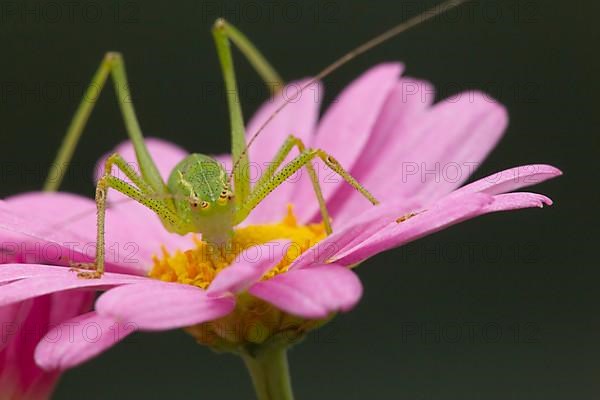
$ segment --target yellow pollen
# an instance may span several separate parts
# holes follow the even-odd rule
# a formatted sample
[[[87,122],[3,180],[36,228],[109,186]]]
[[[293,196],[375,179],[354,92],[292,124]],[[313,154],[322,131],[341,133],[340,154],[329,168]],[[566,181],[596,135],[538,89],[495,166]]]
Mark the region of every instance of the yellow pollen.
[[[279,223],[248,226],[234,230],[231,246],[226,249],[217,249],[194,237],[195,247],[186,251],[177,250],[171,253],[163,245],[162,256],[153,256],[153,267],[149,274],[150,277],[164,281],[181,283],[193,285],[206,289],[219,272],[231,264],[242,251],[250,247],[281,239],[290,241],[286,256],[276,265],[264,275],[262,279],[268,279],[280,273],[285,272],[292,261],[327,235],[323,223],[303,225],[298,224],[291,205],[288,205],[287,214]]]

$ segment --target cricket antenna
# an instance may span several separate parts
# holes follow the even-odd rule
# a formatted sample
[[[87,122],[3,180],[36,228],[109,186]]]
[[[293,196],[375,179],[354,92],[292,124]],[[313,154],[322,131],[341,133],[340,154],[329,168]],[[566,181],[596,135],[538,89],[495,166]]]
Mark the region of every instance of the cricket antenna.
[[[351,60],[384,42],[424,22],[442,14],[468,1],[469,0],[448,0],[440,4],[391,28],[383,33],[373,38],[361,45],[355,48],[333,62],[318,73],[308,82],[300,87],[296,95],[290,97],[274,111],[251,137],[243,151],[233,165],[231,172],[235,170],[243,156],[247,154],[249,148],[266,127],[286,106],[302,94],[304,90],[327,76]],[[231,181],[232,173],[229,178]]]

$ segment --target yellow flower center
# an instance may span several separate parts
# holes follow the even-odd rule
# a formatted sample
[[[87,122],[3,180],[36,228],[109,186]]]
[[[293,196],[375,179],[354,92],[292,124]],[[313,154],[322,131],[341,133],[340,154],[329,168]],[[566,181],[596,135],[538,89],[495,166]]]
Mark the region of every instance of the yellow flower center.
[[[181,283],[193,285],[206,289],[219,272],[230,265],[242,251],[254,246],[280,239],[286,239],[290,241],[286,254],[281,261],[265,274],[263,279],[267,279],[273,276],[286,271],[291,262],[303,252],[327,236],[323,223],[304,225],[299,225],[290,204],[283,220],[274,224],[254,225],[241,228],[235,230],[231,245],[225,251],[217,249],[194,237],[195,247],[186,251],[177,250],[171,253],[163,246],[162,251],[162,257],[153,256],[153,267],[149,274],[150,277],[164,281]]]
[[[282,260],[265,274],[261,279],[268,279],[287,270],[292,261],[309,248],[327,236],[323,223],[304,225],[299,225],[290,204],[286,215],[279,223],[248,226],[234,230],[231,246],[223,252],[194,237],[195,247],[185,251],[178,250],[171,252],[162,247],[162,257],[153,257],[154,265],[148,276],[159,280],[193,285],[206,289],[221,270],[228,267],[243,250],[275,240],[286,239],[291,242]],[[300,339],[308,331],[323,324],[326,320],[306,320],[286,313],[264,301],[244,292],[237,295],[235,310],[222,318],[185,328],[198,342],[219,351],[235,351],[264,343],[269,339],[284,340],[290,343]]]

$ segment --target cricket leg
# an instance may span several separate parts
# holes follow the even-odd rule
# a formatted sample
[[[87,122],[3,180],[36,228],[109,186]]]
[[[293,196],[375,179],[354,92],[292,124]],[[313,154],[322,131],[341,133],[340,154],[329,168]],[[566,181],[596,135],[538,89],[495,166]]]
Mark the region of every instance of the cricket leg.
[[[112,167],[115,166],[121,171],[132,181],[134,185],[142,191],[145,195],[151,196],[154,194],[154,190],[127,162],[119,153],[114,153],[109,156],[105,162],[103,175],[112,175]]]
[[[184,224],[163,200],[157,199],[150,187],[125,161],[119,154],[114,154],[110,156],[105,165],[105,173],[102,178],[98,181],[96,189],[97,222],[96,258],[94,263],[81,263],[72,265],[73,269],[78,270],[78,276],[82,278],[97,278],[101,277],[104,271],[105,257],[105,224],[107,193],[109,188],[113,188],[121,193],[154,211],[161,219],[166,226],[175,231],[182,230]],[[111,175],[111,169],[114,164],[128,177],[135,183],[142,183],[141,187],[134,186],[118,178]]]
[[[300,139],[292,135],[289,135],[271,162],[263,175],[259,179],[254,187],[255,188],[261,187],[272,178],[276,171],[294,147],[297,147],[300,153],[305,152],[305,145]],[[331,221],[317,176],[312,163],[308,162],[305,166],[308,172],[319,206],[326,232],[328,235],[332,233]]]
[[[270,90],[275,91],[274,87],[282,87],[283,83],[280,77],[253,44],[239,31],[223,19],[217,19],[214,24],[212,30],[224,80],[230,116],[233,167],[231,172],[233,176],[235,197],[236,204],[239,206],[244,203],[250,192],[249,166],[250,162],[247,149],[243,116],[239,99],[239,93],[237,85],[230,42],[234,43],[248,59],[265,81]]]
[[[363,186],[348,172],[344,169],[340,163],[331,155],[320,149],[315,149],[317,150],[312,150],[329,168],[335,172],[341,177],[349,184],[366,198],[370,202],[374,205],[378,205],[379,201]]]
[[[227,21],[222,18],[220,18],[215,21],[213,29],[221,31],[223,35],[227,37],[241,52],[247,59],[261,77],[272,95],[276,94],[284,86],[284,81],[254,44],[241,32]]]
[[[218,20],[213,27],[212,31],[223,75],[227,97],[230,120],[232,155],[232,159],[235,163],[231,173],[233,175],[234,185],[235,202],[238,206],[244,203],[250,192],[249,165],[249,158],[246,150],[245,131],[243,117],[239,98],[239,94],[237,86],[230,43],[225,32],[225,25]]]
[[[44,191],[54,191],[58,189],[66,171],[66,167],[70,161],[79,140],[95,104],[97,98],[105,84],[110,74],[112,77],[119,106],[124,119],[128,135],[133,144],[143,179],[158,193],[166,192],[166,186],[145,144],[141,130],[130,97],[129,88],[123,59],[119,53],[111,52],[106,54],[91,82],[71,122],[53,165],[57,167],[57,176],[53,176],[51,171],[48,176],[44,185]]]
[[[252,194],[244,204],[237,210],[234,221],[238,223],[246,218],[249,213],[270,193],[283,182],[301,168],[312,161],[315,157],[319,157],[325,164],[340,176],[374,205],[380,204],[378,200],[353,177],[330,155],[319,149],[306,149],[291,161],[283,166],[281,170],[272,176],[269,180],[254,188]]]

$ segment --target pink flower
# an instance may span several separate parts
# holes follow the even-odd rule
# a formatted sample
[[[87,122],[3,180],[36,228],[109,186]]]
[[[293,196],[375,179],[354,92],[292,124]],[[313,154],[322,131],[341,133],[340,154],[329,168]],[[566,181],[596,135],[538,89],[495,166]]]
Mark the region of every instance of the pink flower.
[[[93,293],[80,291],[71,293],[55,293],[0,307],[1,338],[0,343],[0,398],[7,399],[40,400],[49,398],[56,383],[60,376],[60,370],[44,371],[34,362],[34,351],[38,343],[48,332],[53,327],[89,310],[93,303]],[[11,249],[5,247],[2,262],[22,262],[26,261],[23,254],[16,253]]]
[[[507,114],[503,107],[482,93],[464,93],[432,106],[433,90],[428,83],[400,76],[401,64],[382,64],[370,70],[350,85],[317,123],[321,89],[307,90],[271,123],[249,151],[253,165],[264,168],[286,136],[292,132],[309,146],[329,151],[383,203],[375,208],[340,181],[331,181],[326,169],[321,168],[320,180],[333,218],[334,234],[325,238],[313,192],[305,174],[278,187],[237,230],[233,243],[239,246],[235,254],[219,263],[207,256],[207,246],[189,236],[183,237],[168,234],[152,213],[134,202],[120,202],[118,193],[110,193],[112,204],[107,217],[108,272],[99,280],[83,280],[62,266],[11,264],[0,269],[0,307],[51,294],[77,290],[103,290],[92,312],[81,314],[69,322],[74,335],[64,335],[67,324],[54,328],[38,346],[35,353],[38,364],[47,370],[68,368],[78,364],[109,348],[134,330],[160,330],[184,328],[202,343],[228,350],[269,340],[278,335],[300,334],[321,324],[330,314],[351,309],[361,297],[362,285],[350,267],[380,252],[404,244],[457,223],[486,213],[547,205],[552,201],[541,194],[513,191],[560,175],[560,171],[548,165],[531,165],[509,169],[460,188],[470,174],[498,142],[507,124]],[[3,230],[23,231],[46,245],[69,250],[69,259],[86,258],[87,244],[95,242],[95,203],[91,200],[68,194],[31,193],[10,198],[0,205],[0,219]],[[162,173],[166,175],[187,153],[174,145],[154,138],[147,141]],[[247,131],[252,134],[283,100],[281,96],[263,106],[249,123]],[[127,142],[115,150],[133,162],[132,147]],[[227,156],[219,156],[224,163],[231,163]]]

